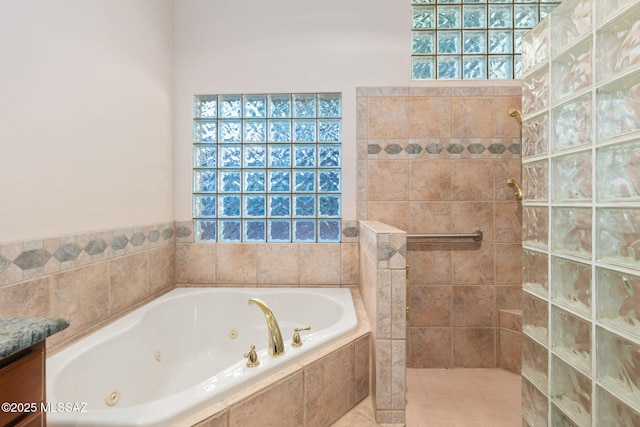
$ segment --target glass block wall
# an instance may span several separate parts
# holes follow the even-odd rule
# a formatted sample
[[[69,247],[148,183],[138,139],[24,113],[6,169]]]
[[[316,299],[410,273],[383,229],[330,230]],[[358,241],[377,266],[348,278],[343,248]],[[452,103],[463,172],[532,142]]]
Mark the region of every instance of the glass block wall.
[[[412,0],[412,79],[417,80],[446,79],[521,79],[521,65],[520,58],[522,37],[533,27],[547,16],[563,0]]]
[[[193,215],[196,241],[242,242],[339,242],[341,232],[342,146],[342,96],[337,93],[304,94],[199,95],[194,97]]]
[[[640,426],[640,95],[640,0],[565,0],[549,17],[522,39],[523,90],[523,302],[523,420],[529,426]]]

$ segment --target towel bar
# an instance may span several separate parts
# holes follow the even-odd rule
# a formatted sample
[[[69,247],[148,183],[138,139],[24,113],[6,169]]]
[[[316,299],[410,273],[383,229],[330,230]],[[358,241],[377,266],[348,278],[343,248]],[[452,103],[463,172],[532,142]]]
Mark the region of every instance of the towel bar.
[[[453,238],[457,239],[460,238],[471,238],[475,241],[480,242],[483,238],[483,234],[481,230],[477,230],[471,233],[440,233],[418,234],[407,234],[407,239],[410,240],[432,239]]]

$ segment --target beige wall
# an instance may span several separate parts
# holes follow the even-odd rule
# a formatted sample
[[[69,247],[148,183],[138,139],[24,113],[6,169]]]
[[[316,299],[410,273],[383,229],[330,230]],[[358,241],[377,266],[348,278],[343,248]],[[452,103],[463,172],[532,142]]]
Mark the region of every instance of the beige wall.
[[[520,127],[518,121],[507,113],[512,108],[520,109],[520,86],[515,82],[510,85],[448,85],[442,83],[436,87],[412,87],[358,88],[358,218],[383,222],[411,233],[465,233],[480,229],[484,234],[483,243],[408,243],[407,259],[410,269],[407,291],[409,314],[407,337],[407,367],[495,367],[498,330],[498,308],[521,308],[521,209],[506,181],[511,177],[520,182]]]

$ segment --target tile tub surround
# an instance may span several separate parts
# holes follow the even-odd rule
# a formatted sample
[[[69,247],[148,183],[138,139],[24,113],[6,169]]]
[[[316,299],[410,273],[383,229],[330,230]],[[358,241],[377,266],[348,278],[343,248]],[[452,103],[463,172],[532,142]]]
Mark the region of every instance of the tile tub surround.
[[[286,369],[258,382],[251,387],[238,393],[184,421],[183,426],[214,427],[228,427],[252,425],[303,426],[328,426],[369,395],[370,331],[370,327],[364,307],[358,291],[352,288],[352,293],[358,319],[358,327],[352,334]]]
[[[521,109],[521,88],[519,84],[504,85],[492,84],[482,87],[450,84],[427,87],[357,88],[358,181],[357,186],[358,219],[384,222],[409,233],[464,233],[479,229],[485,234],[482,243],[410,243],[407,247],[407,263],[410,267],[407,283],[407,303],[410,315],[407,327],[407,366],[416,368],[497,367],[498,336],[498,309],[521,309],[521,206],[506,183],[510,177],[520,182],[520,126],[517,119],[508,115],[509,109]]]
[[[5,261],[0,269],[0,317],[49,317],[66,319],[71,324],[68,328],[47,340],[47,352],[51,354],[120,316],[164,293],[175,286],[174,260],[175,242],[173,223],[121,229],[33,241],[0,244],[0,254]]]
[[[405,420],[405,404],[406,332],[406,232],[377,221],[360,221],[360,235],[359,256],[361,276],[360,289],[365,308],[371,322],[372,348],[372,382],[371,393],[377,423],[396,423],[403,424]]]

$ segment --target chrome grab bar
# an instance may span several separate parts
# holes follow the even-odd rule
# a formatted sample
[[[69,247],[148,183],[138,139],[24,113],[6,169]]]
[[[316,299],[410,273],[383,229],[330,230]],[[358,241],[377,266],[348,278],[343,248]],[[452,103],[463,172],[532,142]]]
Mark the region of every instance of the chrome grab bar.
[[[472,238],[474,241],[479,242],[483,240],[483,234],[481,230],[477,230],[471,233],[440,233],[418,234],[407,234],[407,240],[435,239],[449,239],[468,238]]]

